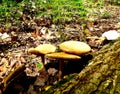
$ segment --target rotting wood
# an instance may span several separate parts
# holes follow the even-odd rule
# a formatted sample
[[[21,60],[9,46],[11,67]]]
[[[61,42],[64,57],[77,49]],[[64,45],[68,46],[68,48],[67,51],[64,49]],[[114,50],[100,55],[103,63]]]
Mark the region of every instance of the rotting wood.
[[[23,64],[19,66],[7,76],[4,78],[4,82],[3,85],[4,83],[3,90],[4,91],[5,91],[7,87],[8,87],[11,82],[12,84],[12,80],[13,81],[17,78],[19,78],[22,74],[23,76],[23,73],[25,69],[25,65]]]

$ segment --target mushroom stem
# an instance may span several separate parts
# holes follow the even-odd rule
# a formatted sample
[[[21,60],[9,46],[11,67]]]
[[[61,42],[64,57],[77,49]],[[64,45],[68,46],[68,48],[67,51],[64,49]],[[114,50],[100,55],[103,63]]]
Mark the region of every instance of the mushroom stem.
[[[66,60],[77,60],[81,58],[81,57],[76,55],[70,54],[63,52],[57,52],[53,53],[44,55],[48,58],[55,59],[59,59],[59,72],[58,77],[59,75],[59,79],[60,81],[63,77],[63,66],[65,62],[63,61]]]
[[[41,56],[42,63],[44,64],[45,62],[45,55],[43,53]]]
[[[60,81],[63,77],[63,68],[64,62],[65,61],[61,60],[59,62],[59,79]]]

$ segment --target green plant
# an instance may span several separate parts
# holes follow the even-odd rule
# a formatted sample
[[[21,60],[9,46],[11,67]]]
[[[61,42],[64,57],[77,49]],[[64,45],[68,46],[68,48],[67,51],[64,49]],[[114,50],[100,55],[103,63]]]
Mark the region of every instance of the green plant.
[[[106,19],[110,18],[111,16],[110,12],[106,12],[108,11],[104,12],[101,14],[101,18]]]
[[[83,4],[83,0],[21,0],[23,1],[19,3],[15,2],[17,0],[2,0],[2,2],[0,8],[0,18],[1,16],[0,21],[1,23],[4,22],[7,24],[10,22],[12,22],[12,23],[17,21],[19,23],[20,20],[19,19],[21,16],[22,15],[18,12],[20,12],[26,15],[27,16],[29,15],[31,18],[36,17],[44,17],[42,18],[46,17],[50,18],[53,22],[58,23],[58,24],[62,22],[76,20],[76,18],[80,18],[85,16],[86,15],[86,11]]]
[[[39,0],[40,4],[41,2],[40,6],[40,7],[42,11],[39,12],[39,16],[42,17],[47,17],[45,16],[50,17],[51,17],[53,21],[54,22],[69,21],[70,21],[77,17],[81,17],[85,16],[86,12],[84,9],[84,7],[82,3],[84,1],[80,0],[46,0],[46,2],[42,2],[44,0]]]
[[[5,28],[9,28],[9,24],[15,22],[16,21],[17,23],[18,18],[19,20],[20,14],[16,11],[21,9],[22,8],[17,6],[15,1],[9,0],[2,0],[2,3],[0,5],[0,15],[1,19],[0,17],[0,23],[5,25]]]
[[[105,0],[84,0],[83,5],[84,3],[85,9],[87,12],[86,20],[89,20],[90,21],[95,19],[99,17],[101,13],[100,10],[104,8],[105,2]]]
[[[120,5],[120,0],[106,0],[104,1],[110,4]]]
[[[36,66],[38,69],[42,69],[43,68],[43,64],[37,63]]]

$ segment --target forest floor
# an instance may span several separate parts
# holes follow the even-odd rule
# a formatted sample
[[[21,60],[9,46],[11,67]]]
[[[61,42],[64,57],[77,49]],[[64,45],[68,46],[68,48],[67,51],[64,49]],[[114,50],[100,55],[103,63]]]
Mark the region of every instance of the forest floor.
[[[39,94],[44,91],[52,85],[56,84],[58,81],[58,67],[57,61],[52,61],[55,63],[49,64],[51,63],[46,64],[44,68],[40,69],[35,65],[43,62],[41,62],[41,57],[28,53],[29,48],[38,46],[40,44],[48,43],[53,44],[58,47],[59,44],[64,41],[71,40],[75,40],[82,41],[87,43],[91,46],[92,50],[93,51],[89,54],[96,52],[94,51],[98,51],[101,47],[105,45],[107,43],[102,43],[98,42],[99,37],[101,37],[102,33],[109,30],[120,30],[120,26],[117,26],[118,22],[120,22],[120,7],[118,6],[110,5],[105,7],[104,6],[104,10],[110,15],[105,14],[101,16],[90,16],[91,18],[95,18],[90,21],[85,21],[85,25],[81,20],[74,21],[76,22],[66,23],[62,23],[64,24],[62,27],[59,25],[52,24],[50,20],[48,19],[38,19],[34,20],[34,19],[30,20],[24,19],[23,24],[27,22],[28,23],[30,28],[27,29],[27,31],[24,31],[24,28],[20,28],[20,32],[15,32],[15,30],[17,30],[16,26],[11,26],[11,28],[7,31],[6,35],[2,35],[0,36],[5,36],[0,38],[0,83],[1,92],[2,90],[4,91],[5,90],[4,94],[13,94],[14,91],[14,94]],[[69,65],[64,68],[64,78],[68,77],[68,75],[76,73],[79,73],[82,69],[84,64],[83,64],[81,69],[75,70],[78,65],[82,66],[80,64],[72,65],[67,64]],[[1,28],[0,33],[4,34],[6,31]],[[92,11],[91,14],[97,13],[96,12],[96,11]],[[94,37],[98,39],[96,39],[92,38]],[[71,71],[71,69],[71,66],[73,66]],[[7,89],[5,88],[8,87]]]

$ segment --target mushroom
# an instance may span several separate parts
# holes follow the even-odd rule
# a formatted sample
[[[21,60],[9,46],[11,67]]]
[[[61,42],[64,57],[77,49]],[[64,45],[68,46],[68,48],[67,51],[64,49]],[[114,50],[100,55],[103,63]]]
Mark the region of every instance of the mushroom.
[[[43,63],[45,62],[45,57],[44,59],[45,54],[51,53],[56,51],[56,47],[54,45],[48,44],[42,44],[36,47],[37,48],[32,48],[28,49],[28,52],[36,55],[40,55]]]
[[[102,34],[102,37],[104,37],[108,40],[115,40],[119,38],[120,37],[120,33],[118,31],[114,30],[110,30],[105,32]]]
[[[59,79],[60,81],[63,77],[63,73],[62,75],[63,68],[64,60],[76,60],[81,59],[81,57],[76,55],[70,54],[63,52],[54,52],[56,53],[46,54],[45,56],[46,58],[55,59],[59,59]]]
[[[29,48],[28,51],[28,53],[35,54],[35,55],[39,55],[39,52],[34,48]]]
[[[101,48],[101,43],[103,46],[103,44],[112,40],[115,40],[119,38],[120,37],[120,33],[118,29],[118,31],[114,30],[108,30],[110,31],[105,31],[100,37],[96,36],[87,37],[88,41],[89,39],[89,43],[92,47],[94,45],[95,47],[96,43],[99,49],[99,45]]]
[[[83,42],[78,41],[74,41],[70,40],[71,41],[66,41],[62,43],[59,45],[60,49],[64,51],[65,52],[74,54],[79,55],[85,54],[91,51],[91,47],[87,44]]]

